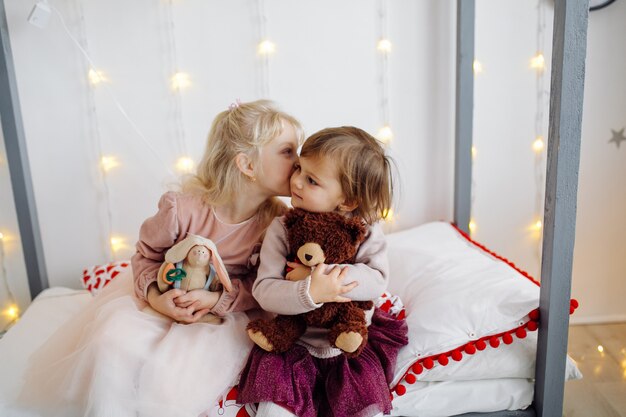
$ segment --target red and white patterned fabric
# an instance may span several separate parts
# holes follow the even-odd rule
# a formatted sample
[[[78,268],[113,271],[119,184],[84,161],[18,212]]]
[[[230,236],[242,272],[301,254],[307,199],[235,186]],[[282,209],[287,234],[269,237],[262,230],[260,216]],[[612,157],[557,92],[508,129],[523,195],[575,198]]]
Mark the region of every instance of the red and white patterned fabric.
[[[375,302],[375,306],[384,311],[388,313],[394,317],[398,320],[402,320],[406,317],[406,312],[403,304],[399,296],[390,294],[389,292],[384,292]]]
[[[241,405],[236,403],[236,399],[238,394],[237,386],[231,388],[225,396],[221,399],[218,402],[214,407],[201,414],[199,417],[254,417],[256,414],[256,406],[252,404]]]
[[[104,265],[97,265],[83,270],[83,276],[81,281],[84,288],[90,292],[94,296],[120,273],[130,266],[130,261],[117,261],[119,262],[114,262]]]

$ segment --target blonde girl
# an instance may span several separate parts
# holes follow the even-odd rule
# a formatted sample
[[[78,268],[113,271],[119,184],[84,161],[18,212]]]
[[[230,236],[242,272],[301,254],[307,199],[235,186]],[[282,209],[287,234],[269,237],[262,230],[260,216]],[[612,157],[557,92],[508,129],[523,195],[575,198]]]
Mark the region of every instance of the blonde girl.
[[[63,327],[34,355],[20,399],[21,405],[47,416],[197,416],[213,406],[221,393],[235,383],[251,346],[244,330],[249,318],[244,312],[258,306],[251,294],[251,286],[255,276],[255,253],[271,220],[286,208],[275,197],[289,195],[289,183],[302,133],[300,125],[294,118],[280,111],[269,100],[247,103],[236,103],[216,116],[209,134],[205,152],[195,175],[184,183],[181,192],[168,192],[160,198],[157,213],[142,224],[132,263],[132,271],[113,280],[93,302]],[[233,282],[233,292],[216,293],[200,290],[186,292],[174,289],[161,294],[156,285],[156,274],[167,250],[185,237],[188,233],[203,236],[214,241]],[[207,312],[223,317],[222,325],[196,323]],[[167,317],[146,314],[142,310],[147,304]]]

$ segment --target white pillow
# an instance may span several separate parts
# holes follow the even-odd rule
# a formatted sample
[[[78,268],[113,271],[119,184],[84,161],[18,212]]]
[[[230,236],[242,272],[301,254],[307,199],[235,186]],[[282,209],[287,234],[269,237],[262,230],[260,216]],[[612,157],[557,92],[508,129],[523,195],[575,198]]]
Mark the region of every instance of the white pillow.
[[[505,378],[503,379],[491,379],[468,381],[417,382],[409,387],[406,395],[394,398],[391,416],[416,417],[432,417],[453,416],[461,414],[477,412],[491,412],[505,410],[516,410],[525,409],[532,403],[534,390],[533,382],[527,379]]]
[[[527,274],[468,238],[449,223],[435,222],[387,236],[390,265],[390,278],[389,291],[400,296],[406,308],[406,318],[409,330],[409,344],[400,351],[393,385],[398,395],[407,390],[406,386],[419,381],[471,380],[501,378],[532,378],[534,374],[539,296],[539,284]],[[568,379],[581,376],[572,361],[568,361]]]

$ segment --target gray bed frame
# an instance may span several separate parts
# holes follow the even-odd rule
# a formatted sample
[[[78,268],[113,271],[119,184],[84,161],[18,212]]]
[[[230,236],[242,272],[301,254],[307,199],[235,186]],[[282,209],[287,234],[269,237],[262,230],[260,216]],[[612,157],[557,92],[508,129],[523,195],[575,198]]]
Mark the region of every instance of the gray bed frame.
[[[470,413],[463,416],[516,417],[561,417],[562,413],[569,318],[569,306],[574,242],[586,50],[589,0],[555,0],[548,149],[541,275],[540,310],[541,319],[539,328],[534,403],[527,410],[484,413]],[[0,113],[15,205],[31,295],[35,296],[48,286],[48,282],[23,128],[5,10],[4,0],[0,0],[0,38],[3,52],[0,56]],[[457,51],[454,220],[459,227],[467,232],[470,216],[471,184],[471,156],[473,112],[473,79],[475,0],[457,0]]]

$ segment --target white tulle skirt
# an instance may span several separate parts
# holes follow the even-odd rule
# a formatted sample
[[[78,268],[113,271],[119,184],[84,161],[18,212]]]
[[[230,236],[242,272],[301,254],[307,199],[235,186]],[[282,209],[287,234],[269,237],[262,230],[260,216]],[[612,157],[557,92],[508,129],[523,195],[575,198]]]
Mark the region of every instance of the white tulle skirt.
[[[246,313],[235,313],[227,316],[222,324],[179,324],[168,319],[156,317],[141,311],[145,304],[134,298],[131,268],[114,280],[81,312],[62,326],[31,358],[17,405],[45,416],[113,416],[117,417],[140,416],[194,417],[213,406],[220,395],[235,383],[252,346],[245,330],[248,320]]]

